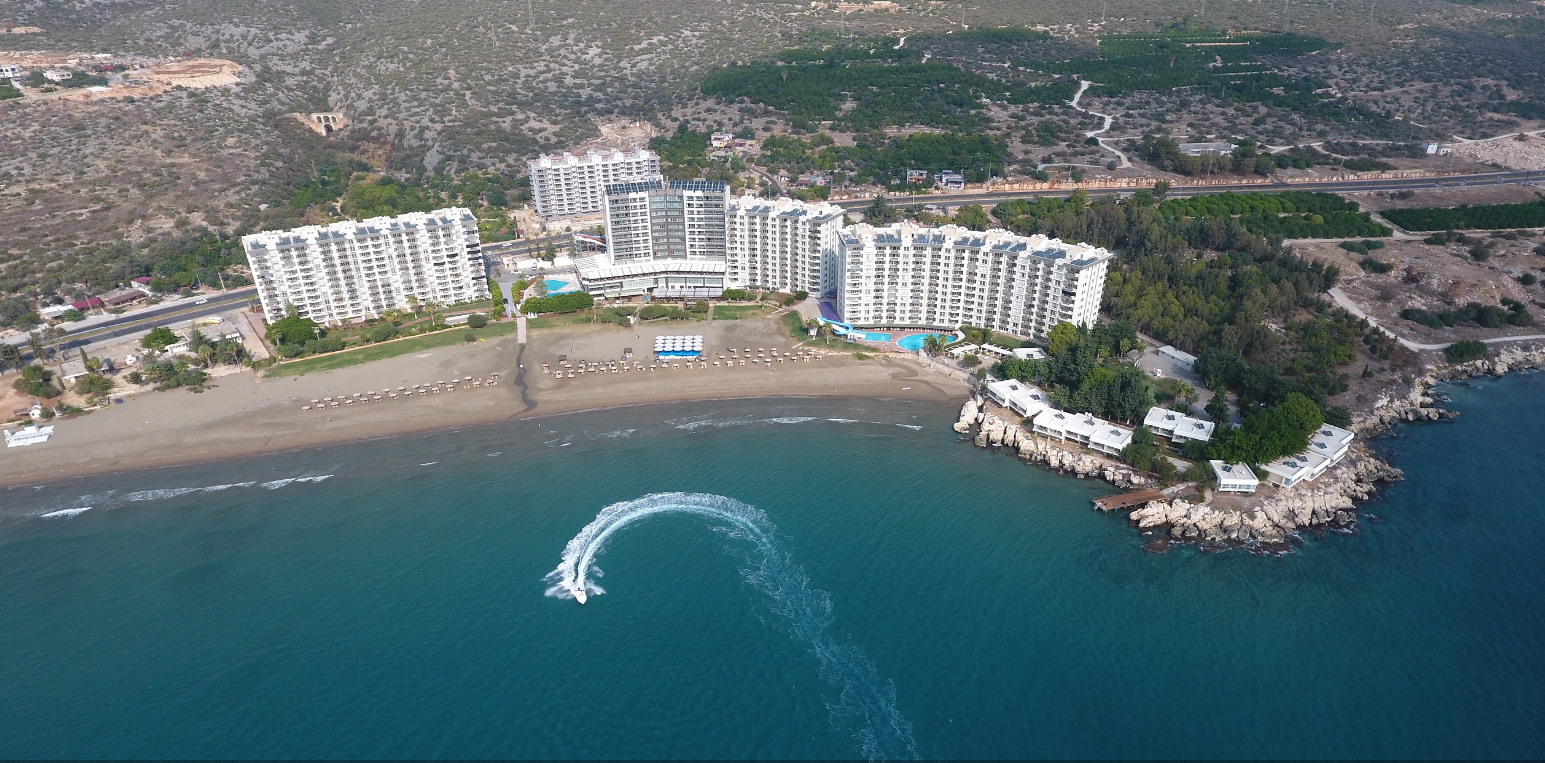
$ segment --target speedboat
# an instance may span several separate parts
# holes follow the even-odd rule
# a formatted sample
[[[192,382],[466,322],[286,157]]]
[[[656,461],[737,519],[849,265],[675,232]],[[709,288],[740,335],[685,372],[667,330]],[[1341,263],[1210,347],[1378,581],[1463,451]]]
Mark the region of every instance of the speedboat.
[[[576,587],[573,592],[576,600],[581,604],[586,603],[587,595],[583,587]]]

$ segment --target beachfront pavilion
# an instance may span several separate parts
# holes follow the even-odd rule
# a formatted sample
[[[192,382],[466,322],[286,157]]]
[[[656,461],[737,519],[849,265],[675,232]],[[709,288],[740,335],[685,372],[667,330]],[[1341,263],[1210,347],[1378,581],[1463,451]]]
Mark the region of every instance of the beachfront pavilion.
[[[1269,482],[1287,489],[1301,482],[1312,481],[1322,474],[1331,463],[1328,459],[1316,453],[1307,451],[1294,455],[1281,458],[1261,466]]]
[[[1149,410],[1145,417],[1144,426],[1159,435],[1169,438],[1174,445],[1179,447],[1190,441],[1209,441],[1216,427],[1214,422],[1190,417],[1179,412],[1155,406]]]
[[[1133,438],[1133,431],[1125,428],[1109,424],[1102,424],[1091,436],[1089,444],[1091,449],[1114,456],[1119,456],[1124,449],[1130,444]]]
[[[1308,452],[1320,454],[1326,458],[1328,462],[1327,468],[1336,464],[1347,454],[1351,443],[1355,436],[1351,431],[1329,424],[1324,424],[1310,437],[1310,447]]]
[[[1209,464],[1214,474],[1219,492],[1232,492],[1252,494],[1257,490],[1260,481],[1246,464],[1227,464],[1220,460],[1210,460]]]
[[[1008,408],[1023,417],[1033,417],[1049,406],[1047,397],[1042,390],[1015,380],[989,382],[986,392],[987,397],[998,405]]]

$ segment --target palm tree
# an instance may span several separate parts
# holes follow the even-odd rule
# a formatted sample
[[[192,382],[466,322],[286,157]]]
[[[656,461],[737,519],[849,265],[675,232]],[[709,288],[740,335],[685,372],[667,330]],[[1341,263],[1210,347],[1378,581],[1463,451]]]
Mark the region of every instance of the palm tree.
[[[925,338],[923,346],[926,353],[931,356],[937,356],[943,350],[944,344],[942,337],[938,335],[930,335]]]
[[[415,320],[418,316],[418,312],[420,303],[418,297],[414,295],[408,295],[407,299],[409,306],[413,309]]]

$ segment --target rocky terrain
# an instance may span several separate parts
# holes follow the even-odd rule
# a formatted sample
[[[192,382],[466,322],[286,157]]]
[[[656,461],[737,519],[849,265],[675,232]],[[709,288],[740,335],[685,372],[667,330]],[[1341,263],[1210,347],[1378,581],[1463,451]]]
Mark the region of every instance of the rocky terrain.
[[[1008,420],[988,411],[986,402],[974,397],[965,403],[954,430],[966,435],[974,428],[979,428],[973,442],[979,447],[1008,448],[1027,463],[1044,466],[1050,470],[1079,477],[1100,479],[1120,488],[1144,488],[1156,485],[1154,478],[1116,461],[1076,446],[1065,445],[1058,441],[1031,433],[1016,421]]]

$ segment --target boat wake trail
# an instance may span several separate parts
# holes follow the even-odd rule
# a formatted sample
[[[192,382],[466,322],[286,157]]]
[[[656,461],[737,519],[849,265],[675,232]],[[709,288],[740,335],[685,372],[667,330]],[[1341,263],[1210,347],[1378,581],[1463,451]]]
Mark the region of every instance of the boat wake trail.
[[[594,563],[609,537],[632,523],[662,514],[692,514],[724,523],[715,529],[734,539],[748,541],[755,547],[754,553],[731,548],[743,561],[742,578],[766,596],[767,607],[787,625],[791,636],[808,647],[817,658],[822,679],[839,692],[837,698],[826,703],[835,727],[853,733],[863,755],[872,760],[918,758],[911,725],[897,710],[894,683],[880,678],[874,666],[858,648],[840,643],[829,633],[831,602],[826,592],[811,588],[805,573],[779,548],[775,527],[760,509],[722,496],[692,493],[657,493],[607,506],[565,546],[561,564],[546,577],[549,597],[578,599],[583,604],[588,597],[605,593],[594,581],[603,574]]]

